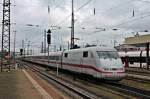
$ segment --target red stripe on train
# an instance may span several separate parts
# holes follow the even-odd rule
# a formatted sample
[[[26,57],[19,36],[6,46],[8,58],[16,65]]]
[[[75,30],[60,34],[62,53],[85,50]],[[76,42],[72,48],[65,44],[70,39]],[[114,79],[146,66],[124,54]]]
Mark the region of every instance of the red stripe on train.
[[[108,74],[126,74],[126,72],[109,72],[97,69],[93,66],[91,65],[83,64],[79,64],[65,63],[58,62],[54,61],[56,62],[52,61],[49,61],[49,63],[58,64],[56,63],[60,64],[70,66],[76,67],[87,68],[94,70],[94,71],[103,73]]]

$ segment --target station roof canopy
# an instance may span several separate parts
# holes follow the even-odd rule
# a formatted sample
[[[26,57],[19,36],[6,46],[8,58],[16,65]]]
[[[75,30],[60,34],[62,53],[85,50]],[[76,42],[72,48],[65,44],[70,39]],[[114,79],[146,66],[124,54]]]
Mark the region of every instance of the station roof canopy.
[[[150,34],[146,34],[148,35],[143,35],[132,37],[125,38],[125,44],[134,45],[138,45],[139,43],[139,45],[148,43],[149,41],[150,43]]]

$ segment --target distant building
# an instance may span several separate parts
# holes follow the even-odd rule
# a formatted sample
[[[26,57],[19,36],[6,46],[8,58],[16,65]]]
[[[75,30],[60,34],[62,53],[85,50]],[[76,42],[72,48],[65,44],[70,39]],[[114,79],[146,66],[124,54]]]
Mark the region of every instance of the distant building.
[[[131,37],[125,38],[125,44],[114,47],[119,51],[132,51],[141,50],[145,50],[146,48],[146,43],[148,43],[149,42],[150,44],[150,34],[143,35],[139,35],[138,33],[133,37]]]
[[[135,47],[137,46],[123,44],[123,45],[116,46],[115,48],[119,51],[136,51],[142,49],[139,47]]]

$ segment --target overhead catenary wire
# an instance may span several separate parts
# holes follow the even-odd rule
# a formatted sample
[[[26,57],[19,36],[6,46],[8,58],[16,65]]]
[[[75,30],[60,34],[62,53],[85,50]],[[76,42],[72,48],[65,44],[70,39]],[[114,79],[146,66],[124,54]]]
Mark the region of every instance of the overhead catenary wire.
[[[24,7],[46,7],[50,5],[26,5],[20,4],[14,5],[10,4],[13,6],[17,6],[15,7],[19,6]],[[77,12],[84,7],[89,4],[92,0],[88,0],[88,1],[79,7],[75,12]],[[66,21],[66,18],[67,20],[69,16],[70,18],[71,14],[70,14],[68,15],[61,21],[56,25],[54,25],[52,26],[57,26],[65,22],[63,21]],[[55,8],[60,6],[58,5],[56,5]],[[0,4],[4,4],[2,3],[0,3]]]
[[[124,5],[131,3],[129,2],[134,2],[130,0],[125,2],[124,2],[120,4],[119,4],[112,8],[112,7],[107,9],[102,12],[100,13],[102,13],[106,12],[111,11],[115,8],[122,7],[121,5],[126,6]],[[85,18],[88,19],[91,17],[92,17],[96,16],[94,17],[98,16],[94,14],[95,15],[91,14],[93,15],[90,14],[90,15]],[[81,25],[85,24],[83,23],[82,21]],[[79,15],[78,18],[79,19],[80,19]],[[97,29],[96,33],[98,31]],[[78,20],[77,22],[79,22]],[[95,2],[94,1],[94,3],[95,3]],[[95,7],[94,6],[94,8],[95,8]],[[129,17],[128,18],[129,20]],[[126,17],[126,19],[127,19],[127,18]],[[79,24],[78,25],[79,27]],[[95,29],[96,29],[96,28],[95,27]],[[101,31],[101,30],[100,29],[100,31]],[[95,31],[94,30],[94,32],[95,32]],[[92,33],[93,33],[93,32],[92,31]]]
[[[108,29],[106,30],[111,29],[112,29],[119,26],[130,23],[130,22],[135,21],[141,18],[142,19],[150,16],[148,15],[144,15],[135,17],[135,14],[134,17],[136,18],[134,18],[129,17],[125,18],[125,21],[119,24],[108,27],[107,26],[105,30]],[[102,30],[97,31],[99,30],[93,32],[90,34],[96,33],[101,31]],[[144,1],[142,0],[132,0],[135,1]],[[132,1],[130,1],[125,2],[128,3]],[[110,10],[112,10],[112,8],[107,9]],[[115,9],[117,7],[116,5]],[[124,4],[123,2],[122,4]],[[119,4],[118,6],[120,6]],[[150,2],[149,1],[149,3],[150,3]],[[147,14],[147,13],[146,12],[146,14]],[[132,17],[133,17],[133,16],[132,15]],[[128,19],[130,20],[127,20]]]
[[[140,0],[135,0],[138,1],[148,3],[150,3],[150,1]]]
[[[99,13],[101,14],[107,12],[108,14],[108,12],[118,8],[121,7],[125,6],[131,2],[134,2],[136,0],[128,0],[128,1],[120,3],[121,4],[116,5],[113,7],[111,7],[102,11],[102,12]],[[100,11],[98,10],[97,10],[98,12]]]
[[[46,7],[48,6],[44,6],[34,5],[12,5],[15,6],[28,7]],[[89,1],[77,9],[77,11],[78,11],[88,4],[90,1],[93,1],[91,0],[89,0]],[[23,24],[26,25],[28,24]]]
[[[139,20],[137,19],[135,20],[135,18],[131,20],[129,19],[129,20],[125,20],[124,22],[121,23],[116,25],[109,27],[108,29],[114,28],[114,27],[118,27],[128,23],[127,24],[133,21],[132,20],[134,21]],[[68,17],[70,17],[71,15],[68,15],[67,18],[66,17],[64,21],[63,22],[60,22],[60,24],[63,24],[65,20],[65,22]],[[144,0],[137,0],[137,1],[144,1]],[[80,9],[82,9],[82,6],[80,7],[78,9],[80,8]],[[110,8],[111,11],[113,8]],[[88,2],[93,0],[90,0]],[[45,6],[46,8],[47,6]],[[132,0],[131,0],[132,1]],[[86,4],[86,3],[85,3]],[[30,5],[29,5],[30,6]],[[32,6],[32,5],[31,5]],[[86,6],[86,5],[85,6]],[[116,8],[116,7],[115,7]],[[108,10],[107,10],[108,11]],[[148,16],[147,17],[148,17]],[[128,22],[129,21],[129,22]]]
[[[145,15],[139,16],[138,16],[134,18],[128,20],[119,24],[112,26],[111,29],[125,24],[135,21],[141,19],[143,19],[150,16],[150,12]]]
[[[84,7],[88,5],[91,1],[92,1],[94,0],[90,0],[88,1],[82,5],[76,10],[73,12],[78,12],[80,10]],[[61,24],[65,24],[63,23],[67,20],[65,19],[68,19],[68,17],[71,17],[71,14],[68,15],[61,21],[56,25],[54,26],[59,26]]]
[[[150,17],[150,12],[148,13],[144,14],[146,15],[137,16],[126,21],[112,26],[104,28],[106,29],[104,30],[111,30],[115,28],[119,28],[119,26],[121,26],[135,21],[149,17]],[[88,33],[89,34],[93,34],[101,32],[102,30],[97,31],[99,30]]]

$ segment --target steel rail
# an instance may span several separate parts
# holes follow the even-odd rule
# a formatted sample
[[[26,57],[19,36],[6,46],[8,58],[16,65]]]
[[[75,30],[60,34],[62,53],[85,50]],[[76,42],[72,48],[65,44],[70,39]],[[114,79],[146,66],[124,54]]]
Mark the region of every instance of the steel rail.
[[[144,74],[148,75],[149,74],[150,76],[150,71],[144,70],[146,69],[140,69],[140,67],[138,71],[137,68],[125,68],[126,71],[130,73],[137,73],[143,75],[141,74],[145,75]]]
[[[38,69],[39,68],[32,67],[26,64],[23,65],[25,65],[34,71],[38,72],[40,75],[46,77],[46,79],[50,79],[54,81],[56,83],[66,88],[82,97],[86,99],[97,99],[106,98],[104,99],[108,98],[101,95],[97,95],[97,94],[87,89],[83,89],[77,85],[76,85],[71,82],[65,80],[57,76],[48,74]]]
[[[145,99],[150,98],[150,91],[144,90],[137,88],[126,85],[118,82],[107,82],[106,84],[102,84],[105,86],[109,88],[113,88],[113,89],[118,91],[121,92],[131,95],[138,97],[143,98]]]
[[[144,98],[150,98],[150,91],[148,91],[144,90],[129,86],[119,83],[115,82],[109,82],[103,83],[99,82],[101,83],[97,82],[99,83],[95,82],[94,83],[95,84],[99,84],[104,86],[110,89],[116,90],[117,91],[122,92],[128,95],[128,94],[134,96]],[[93,83],[93,81],[92,79],[91,83]]]

